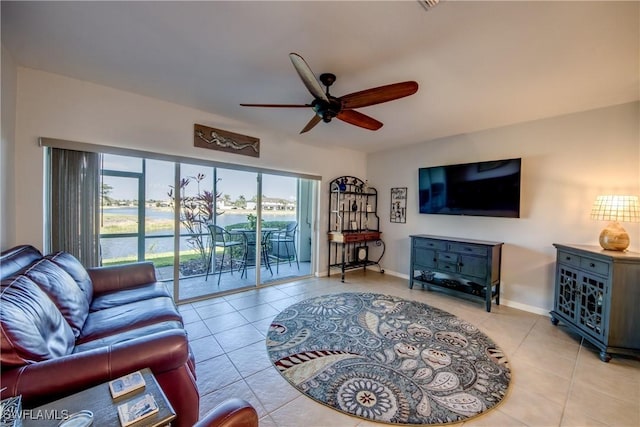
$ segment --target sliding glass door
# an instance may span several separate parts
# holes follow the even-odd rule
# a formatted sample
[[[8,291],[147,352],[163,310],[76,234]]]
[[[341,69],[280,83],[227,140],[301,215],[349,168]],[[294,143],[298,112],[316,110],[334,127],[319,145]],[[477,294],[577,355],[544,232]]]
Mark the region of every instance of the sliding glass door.
[[[120,156],[104,156],[101,174],[101,210],[100,233],[100,259],[102,265],[110,265],[136,261],[144,259],[144,229],[145,220],[144,203],[140,202],[145,200],[144,191],[143,159],[128,158]]]
[[[199,299],[210,295],[303,277],[312,273],[313,214],[316,195],[315,181],[302,178],[183,162],[175,162],[105,154],[101,172],[102,182],[100,244],[102,266],[145,260],[154,262],[158,280],[165,281],[179,301]]]
[[[309,180],[291,177],[263,174],[262,185],[262,217],[265,228],[263,234],[267,245],[269,266],[272,273],[272,278],[265,278],[264,282],[279,281],[309,275],[311,271],[311,257],[312,203],[313,186],[309,186]]]

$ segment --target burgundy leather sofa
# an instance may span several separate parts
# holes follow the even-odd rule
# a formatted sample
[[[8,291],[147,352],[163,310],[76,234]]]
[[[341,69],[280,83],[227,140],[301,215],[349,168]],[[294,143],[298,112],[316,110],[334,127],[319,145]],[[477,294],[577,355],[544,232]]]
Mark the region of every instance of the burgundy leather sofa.
[[[34,407],[146,367],[150,368],[177,414],[174,426],[183,427],[196,425],[199,412],[199,395],[195,378],[195,365],[180,315],[169,293],[163,284],[157,282],[153,265],[145,262],[113,267],[86,269],[70,254],[61,252],[44,256],[32,246],[24,245],[2,252],[0,259],[1,292],[0,297],[1,366],[0,383],[4,388],[0,398],[21,395],[24,408]],[[234,425],[233,420],[237,418],[240,425],[250,426],[256,412],[245,402],[233,400],[212,411],[201,425]]]
[[[194,425],[194,427],[259,427],[259,422],[258,415],[254,407],[244,400],[236,398],[229,398],[209,412]]]

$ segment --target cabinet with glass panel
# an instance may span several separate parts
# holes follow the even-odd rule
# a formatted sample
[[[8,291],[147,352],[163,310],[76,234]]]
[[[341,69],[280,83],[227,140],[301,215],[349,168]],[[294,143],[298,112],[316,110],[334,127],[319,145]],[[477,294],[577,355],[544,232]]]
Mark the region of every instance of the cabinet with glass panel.
[[[628,252],[608,251],[595,246],[554,244],[557,252],[554,309],[550,312],[552,324],[557,325],[562,321],[568,328],[577,333],[599,349],[601,361],[609,362],[612,353],[632,355],[640,354],[640,330],[637,326],[640,321],[640,253]]]

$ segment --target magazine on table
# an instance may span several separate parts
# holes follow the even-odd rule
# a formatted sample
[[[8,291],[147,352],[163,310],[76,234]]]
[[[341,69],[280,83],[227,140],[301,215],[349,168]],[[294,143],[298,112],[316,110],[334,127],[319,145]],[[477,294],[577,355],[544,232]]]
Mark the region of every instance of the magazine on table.
[[[138,389],[145,387],[145,381],[140,371],[137,371],[122,377],[116,379],[109,382],[109,387],[111,394],[114,399]]]
[[[120,405],[117,408],[119,417],[122,427],[128,426],[140,420],[158,412],[159,410],[158,406],[154,398],[151,394],[146,394]]]

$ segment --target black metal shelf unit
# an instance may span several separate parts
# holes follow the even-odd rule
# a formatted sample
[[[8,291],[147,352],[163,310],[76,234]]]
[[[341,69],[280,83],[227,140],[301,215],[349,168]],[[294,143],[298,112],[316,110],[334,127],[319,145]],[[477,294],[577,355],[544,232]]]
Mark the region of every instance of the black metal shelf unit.
[[[341,279],[344,283],[345,271],[358,268],[366,269],[367,266],[376,265],[382,274],[384,271],[379,264],[384,254],[384,243],[380,237],[381,233],[379,227],[380,222],[377,212],[377,190],[369,186],[367,182],[352,176],[342,176],[330,181],[328,227],[328,276],[333,269],[341,269]],[[377,248],[375,257],[371,249]]]

